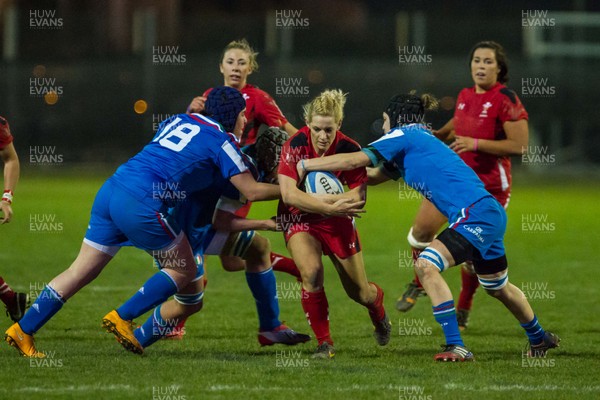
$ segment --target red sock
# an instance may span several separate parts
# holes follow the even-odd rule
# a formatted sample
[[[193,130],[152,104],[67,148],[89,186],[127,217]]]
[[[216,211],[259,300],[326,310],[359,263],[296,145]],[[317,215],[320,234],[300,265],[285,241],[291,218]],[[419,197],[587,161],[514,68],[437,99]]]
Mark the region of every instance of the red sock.
[[[473,298],[477,289],[479,285],[479,282],[476,274],[472,274],[468,272],[463,268],[461,268],[461,279],[462,283],[459,298],[458,305],[458,309],[470,310],[472,306]]]
[[[309,324],[317,339],[319,345],[326,341],[333,346],[333,342],[330,336],[328,306],[328,301],[324,289],[314,292],[306,292],[303,287],[301,291],[302,295],[301,303]]]
[[[418,249],[414,247],[412,247],[411,246],[413,263],[416,264],[417,260],[423,249]],[[414,282],[418,287],[423,288],[423,287],[416,273],[415,272]]]
[[[369,315],[373,323],[377,323],[383,319],[385,314],[385,310],[383,306],[383,302],[384,294],[383,290],[376,284],[370,281],[369,284],[374,286],[377,290],[377,295],[375,301],[371,304],[367,306],[369,311]]]
[[[0,300],[6,304],[7,305],[9,305],[9,303],[12,303],[15,297],[15,293],[5,281],[0,276]]]
[[[183,318],[176,326],[174,330],[177,332],[182,330],[184,327],[187,320],[187,318]]]
[[[271,264],[274,271],[284,272],[294,276],[295,277],[300,279],[301,277],[300,272],[292,259],[276,253],[271,253],[270,258]]]

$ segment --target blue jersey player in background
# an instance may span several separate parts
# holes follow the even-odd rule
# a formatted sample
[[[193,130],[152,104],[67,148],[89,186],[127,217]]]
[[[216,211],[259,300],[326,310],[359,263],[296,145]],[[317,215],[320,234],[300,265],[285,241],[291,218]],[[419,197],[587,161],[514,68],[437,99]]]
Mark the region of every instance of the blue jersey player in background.
[[[506,225],[506,214],[499,202],[487,191],[475,173],[450,149],[428,131],[423,124],[414,124],[398,127],[400,121],[423,121],[425,109],[431,109],[437,102],[430,96],[402,95],[403,100],[390,105],[393,116],[383,112],[383,129],[386,134],[359,152],[341,154],[303,161],[297,164],[298,172],[302,175],[309,171],[329,171],[350,170],[363,166],[373,166],[378,168],[373,175],[375,180],[381,182],[402,177],[406,183],[432,202],[448,219],[449,225],[420,255],[415,266],[416,272],[432,302],[434,317],[443,329],[446,341],[442,351],[434,356],[435,361],[472,361],[473,354],[464,346],[458,327],[452,294],[440,273],[467,260],[472,260],[480,283],[487,293],[501,301],[515,317],[524,329],[529,341],[528,355],[532,357],[544,357],[547,351],[558,346],[560,340],[557,335],[543,329],[522,291],[508,281],[508,268],[503,241]]]
[[[226,87],[214,88],[207,100],[204,114],[176,115],[163,124],[152,141],[136,155],[118,168],[114,175],[107,180],[97,193],[91,212],[90,222],[78,256],[71,266],[50,282],[24,317],[6,331],[6,341],[27,357],[45,357],[35,346],[33,336],[62,306],[68,299],[97,276],[123,245],[129,243],[150,253],[164,267],[141,286],[139,291],[124,304],[104,317],[103,324],[126,349],[140,354],[144,351],[133,334],[131,321],[160,304],[189,284],[196,275],[196,264],[186,235],[166,214],[176,200],[201,190],[207,190],[227,178],[246,198],[253,201],[278,198],[279,186],[256,182],[245,165],[234,137],[227,132],[242,132],[245,122],[245,101],[239,91]]]

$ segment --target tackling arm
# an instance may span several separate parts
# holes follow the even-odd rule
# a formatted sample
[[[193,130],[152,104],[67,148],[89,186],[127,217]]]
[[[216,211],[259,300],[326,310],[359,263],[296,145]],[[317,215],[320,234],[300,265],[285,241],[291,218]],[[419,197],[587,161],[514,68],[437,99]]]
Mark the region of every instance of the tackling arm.
[[[314,171],[345,171],[367,166],[371,165],[371,161],[367,154],[361,151],[339,154],[324,157],[308,159],[302,161],[297,164],[298,173],[302,176],[307,172]]]
[[[230,212],[216,208],[213,218],[213,226],[216,231],[237,232],[253,230],[265,230],[276,231],[276,222],[271,219],[267,220],[249,219],[238,216]]]
[[[279,199],[280,197],[280,191],[278,185],[256,182],[256,181],[249,172],[239,174],[235,175],[230,178],[231,182],[250,202]]]
[[[367,167],[367,173],[368,179],[367,183],[370,187],[387,181],[391,179],[390,175],[385,174],[383,170],[384,166],[380,165],[377,167]]]

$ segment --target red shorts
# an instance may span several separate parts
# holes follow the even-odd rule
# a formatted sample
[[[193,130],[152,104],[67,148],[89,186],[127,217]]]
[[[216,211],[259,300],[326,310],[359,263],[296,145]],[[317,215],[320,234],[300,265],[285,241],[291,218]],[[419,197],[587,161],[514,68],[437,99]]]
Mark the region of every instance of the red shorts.
[[[239,217],[246,218],[248,215],[249,214],[252,203],[248,201],[245,205],[238,209],[234,214]]]
[[[316,238],[322,245],[323,254],[330,256],[334,255],[341,259],[345,259],[360,252],[361,248],[358,234],[353,219],[340,217],[331,217],[324,220],[312,222],[311,221],[288,224],[289,226],[284,227],[284,236],[286,244],[293,235],[301,232],[305,232]]]

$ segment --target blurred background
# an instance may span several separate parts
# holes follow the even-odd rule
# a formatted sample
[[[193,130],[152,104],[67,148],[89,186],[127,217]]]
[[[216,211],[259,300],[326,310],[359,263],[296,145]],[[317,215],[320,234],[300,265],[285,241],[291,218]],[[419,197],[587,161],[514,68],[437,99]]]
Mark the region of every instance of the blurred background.
[[[600,2],[591,0],[482,2],[478,1],[372,1],[352,0],[298,1],[86,0],[28,1],[0,0],[0,31],[2,54],[0,62],[0,114],[9,119],[23,168],[46,170],[105,166],[109,169],[127,160],[151,139],[159,122],[173,114],[184,112],[192,98],[223,82],[218,66],[224,46],[234,39],[247,38],[258,53],[259,68],[247,81],[270,93],[293,125],[303,127],[301,106],[326,88],[340,88],[349,93],[342,130],[364,145],[374,138],[370,126],[393,94],[412,89],[433,94],[443,101],[441,111],[427,116],[433,128],[440,128],[452,115],[456,97],[462,88],[472,86],[468,57],[472,45],[481,40],[496,40],[504,46],[509,58],[509,87],[518,94],[530,115],[530,158],[514,158],[515,169],[535,173],[597,174],[600,170],[600,111]]]

